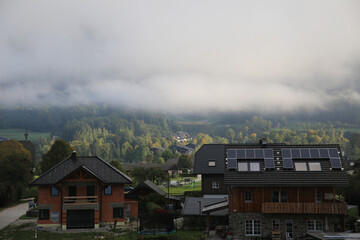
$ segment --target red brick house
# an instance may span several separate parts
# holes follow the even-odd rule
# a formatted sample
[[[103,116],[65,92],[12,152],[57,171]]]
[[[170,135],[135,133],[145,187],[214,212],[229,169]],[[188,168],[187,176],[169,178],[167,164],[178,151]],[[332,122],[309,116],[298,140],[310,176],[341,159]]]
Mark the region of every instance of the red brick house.
[[[62,229],[81,228],[98,228],[100,223],[113,223],[116,219],[119,224],[123,224],[127,218],[134,217],[138,215],[138,205],[136,201],[128,201],[124,195],[124,184],[128,184],[132,183],[131,179],[126,175],[96,156],[76,156],[75,151],[72,155],[55,166],[30,183],[30,185],[38,186],[38,203],[39,213],[38,226],[47,227],[62,227]]]

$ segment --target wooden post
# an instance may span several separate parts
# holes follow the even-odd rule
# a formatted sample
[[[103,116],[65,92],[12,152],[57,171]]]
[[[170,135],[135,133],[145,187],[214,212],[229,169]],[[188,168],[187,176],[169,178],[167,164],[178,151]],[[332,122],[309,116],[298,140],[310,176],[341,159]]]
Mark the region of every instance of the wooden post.
[[[207,215],[206,226],[206,232],[207,236],[209,236],[210,224],[210,214],[208,211]]]
[[[315,187],[315,190],[314,201],[317,202],[317,187]]]

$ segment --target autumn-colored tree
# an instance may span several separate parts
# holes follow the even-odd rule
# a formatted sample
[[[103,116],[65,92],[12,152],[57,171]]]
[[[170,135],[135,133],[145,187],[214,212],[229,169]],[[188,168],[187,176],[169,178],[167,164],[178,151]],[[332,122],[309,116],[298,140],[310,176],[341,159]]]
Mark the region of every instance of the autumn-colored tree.
[[[42,160],[40,163],[40,165],[42,173],[46,172],[49,169],[58,163],[70,156],[74,150],[70,144],[63,140],[56,140],[48,152],[44,155],[43,154]]]
[[[25,149],[22,144],[17,141],[14,140],[10,141],[5,141],[0,143],[0,206],[11,202],[16,199],[20,199],[24,189],[27,187],[28,183],[32,180],[33,176],[32,172],[34,165],[30,152]]]
[[[125,173],[125,170],[120,162],[116,160],[112,160],[111,162],[110,160],[110,165],[114,166],[116,168],[122,172]]]

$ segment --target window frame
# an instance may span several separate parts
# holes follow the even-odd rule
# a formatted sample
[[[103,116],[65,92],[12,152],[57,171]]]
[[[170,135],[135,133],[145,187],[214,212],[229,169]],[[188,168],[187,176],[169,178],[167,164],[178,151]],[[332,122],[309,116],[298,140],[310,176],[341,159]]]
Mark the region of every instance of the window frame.
[[[248,172],[249,170],[248,162],[238,162],[237,165],[237,171],[242,172]],[[246,165],[246,170],[241,168],[240,167],[241,164],[244,168]]]
[[[122,207],[114,207],[113,210],[113,218],[124,218],[124,208]]]
[[[212,181],[212,189],[219,189],[219,184],[220,186],[219,182],[220,181]]]
[[[209,160],[208,163],[208,167],[216,167],[216,161],[214,160]]]
[[[272,231],[276,232],[279,231],[280,231],[280,220],[278,219],[273,219],[272,222]],[[275,226],[277,227],[274,227]]]
[[[244,194],[244,202],[247,203],[251,203],[252,201],[252,192],[250,191],[245,191]]]
[[[104,194],[105,196],[109,196],[112,195],[112,185],[105,185],[104,190]],[[110,193],[107,193],[107,189],[110,189]]]
[[[260,162],[249,162],[249,168],[248,168],[250,172],[259,172],[260,170]]]
[[[50,210],[48,209],[39,209],[39,220],[49,220],[50,218]],[[46,213],[44,218],[44,212]],[[46,216],[47,214],[47,218]]]
[[[323,221],[321,220],[315,220],[311,219],[313,220],[308,220],[307,223],[307,231],[312,232],[323,231]],[[310,226],[314,229],[309,229],[309,227]]]
[[[261,236],[261,222],[260,220],[252,219],[246,219],[245,222],[245,236]],[[250,228],[247,227],[251,226],[250,227]]]
[[[57,186],[51,186],[50,192],[51,194],[51,196],[56,197],[60,196],[59,195],[59,187]],[[52,190],[56,189],[57,193],[55,194],[54,195],[54,191]]]

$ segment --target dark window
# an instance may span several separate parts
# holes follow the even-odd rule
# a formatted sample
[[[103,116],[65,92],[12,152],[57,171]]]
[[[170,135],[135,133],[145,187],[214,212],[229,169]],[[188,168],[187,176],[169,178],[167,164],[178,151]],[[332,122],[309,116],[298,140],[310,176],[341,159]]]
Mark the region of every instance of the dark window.
[[[69,196],[76,196],[77,195],[77,191],[76,186],[69,186],[68,188],[69,192]]]
[[[322,192],[317,191],[315,198],[316,202],[322,202]]]
[[[52,187],[51,188],[51,196],[59,196],[59,188],[54,186]]]
[[[279,196],[279,191],[274,191],[272,194],[272,202],[279,202],[280,201]]]
[[[117,208],[113,208],[113,218],[123,218],[123,207],[115,207]]]
[[[87,196],[95,196],[95,186],[91,185],[93,186],[87,186]]]
[[[288,200],[287,192],[283,191],[281,193],[281,202],[287,202]]]
[[[105,185],[104,191],[104,195],[112,195],[112,189],[111,185],[107,185],[106,187]]]
[[[39,220],[48,220],[49,218],[49,209],[40,209],[39,212]]]
[[[252,192],[248,191],[247,190],[244,194],[244,198],[245,202],[252,202]]]

